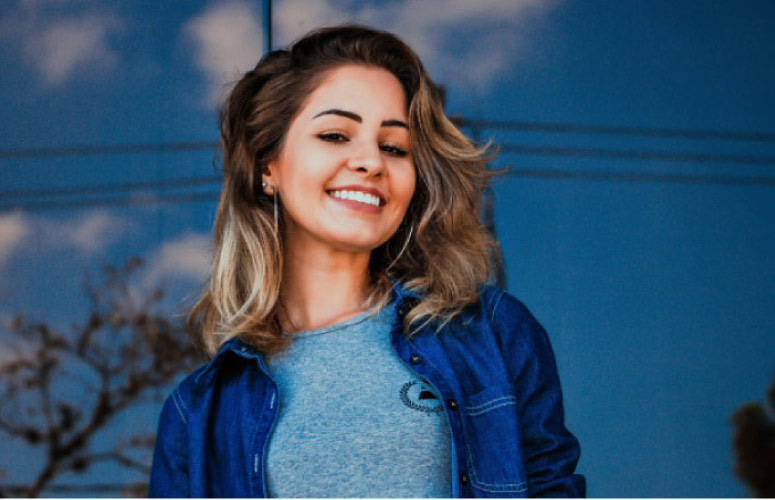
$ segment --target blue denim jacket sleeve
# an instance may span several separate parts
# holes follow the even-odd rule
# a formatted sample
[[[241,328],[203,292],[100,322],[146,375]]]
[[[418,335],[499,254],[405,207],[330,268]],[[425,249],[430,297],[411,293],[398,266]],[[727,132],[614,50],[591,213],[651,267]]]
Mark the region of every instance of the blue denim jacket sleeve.
[[[181,396],[179,389],[175,389],[166,400],[161,411],[155,445],[150,478],[148,496],[152,498],[167,498],[174,497],[183,498],[189,496],[188,485],[187,442],[186,433],[187,407]]]
[[[493,319],[494,327],[504,343],[509,344],[506,351],[518,359],[511,367],[517,399],[523,402],[517,409],[522,431],[529,497],[585,497],[586,485],[584,476],[574,473],[580,454],[580,447],[577,439],[565,428],[561,388],[555,358],[546,331],[519,300],[507,293],[501,293]]]

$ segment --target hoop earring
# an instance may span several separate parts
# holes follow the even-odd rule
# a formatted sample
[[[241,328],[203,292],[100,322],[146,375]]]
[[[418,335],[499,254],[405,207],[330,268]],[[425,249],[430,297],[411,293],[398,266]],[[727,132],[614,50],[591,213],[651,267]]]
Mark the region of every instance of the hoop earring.
[[[276,234],[278,231],[278,218],[277,195],[277,190],[275,186],[271,186],[272,190],[273,202],[274,228]],[[266,182],[262,182],[262,189],[267,189],[268,183]]]
[[[393,267],[400,258],[408,246],[413,232],[413,222],[410,227],[410,232],[409,230],[408,236],[405,242],[396,258],[395,258],[385,270],[386,273]]]
[[[273,201],[274,224],[274,228],[276,235],[278,232],[278,216],[277,195],[277,191],[275,187],[274,186],[272,187]]]

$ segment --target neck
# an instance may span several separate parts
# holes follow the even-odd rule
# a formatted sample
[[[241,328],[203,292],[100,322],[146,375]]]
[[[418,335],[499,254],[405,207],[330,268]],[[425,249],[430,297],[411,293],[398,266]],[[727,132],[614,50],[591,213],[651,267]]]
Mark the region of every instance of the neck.
[[[293,246],[286,246],[283,273],[283,283],[281,289],[281,299],[284,310],[281,316],[281,322],[285,331],[302,331],[320,328],[344,321],[362,312],[370,289],[369,268],[370,252],[354,253],[334,250],[326,247],[312,247],[308,245],[302,250]]]

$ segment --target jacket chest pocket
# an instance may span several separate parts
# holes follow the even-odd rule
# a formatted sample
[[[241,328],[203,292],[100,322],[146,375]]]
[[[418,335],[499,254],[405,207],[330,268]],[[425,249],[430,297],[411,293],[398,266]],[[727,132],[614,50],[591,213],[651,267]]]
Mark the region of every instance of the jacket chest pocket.
[[[526,496],[527,486],[521,434],[518,421],[517,402],[512,384],[506,384],[490,387],[466,399],[463,409],[463,426],[465,437],[468,469],[472,487],[499,496]]]

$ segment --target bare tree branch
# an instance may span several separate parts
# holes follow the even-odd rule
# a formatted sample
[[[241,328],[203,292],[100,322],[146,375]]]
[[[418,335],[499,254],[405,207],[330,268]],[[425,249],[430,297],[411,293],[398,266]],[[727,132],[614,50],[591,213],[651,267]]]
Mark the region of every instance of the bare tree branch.
[[[84,455],[80,455],[71,460],[68,464],[70,468],[77,471],[80,468],[100,462],[113,461],[119,463],[128,468],[136,470],[149,476],[151,468],[146,464],[140,462],[118,451],[110,451],[112,452],[99,453]]]
[[[71,332],[64,334],[45,322],[30,322],[20,314],[15,314],[6,334],[17,339],[19,346],[11,342],[18,357],[0,366],[0,431],[13,438],[20,438],[30,446],[44,446],[46,459],[30,485],[0,485],[0,495],[15,494],[37,496],[48,487],[53,488],[56,477],[66,471],[84,472],[94,463],[111,461],[144,474],[149,474],[153,434],[144,434],[130,438],[129,444],[118,444],[111,450],[97,452],[92,450],[95,435],[117,416],[132,406],[152,399],[159,400],[160,390],[166,388],[176,375],[190,371],[202,360],[187,337],[182,325],[152,310],[164,296],[159,289],[140,295],[129,286],[131,275],[144,265],[140,258],[132,258],[122,267],[105,266],[102,285],[94,285],[88,277],[83,286],[91,309],[83,325],[72,325]],[[144,484],[128,485],[126,492],[143,492]],[[146,458],[140,459],[126,453],[126,448],[135,448]],[[22,403],[26,411],[3,412]],[[91,395],[92,401],[84,402],[83,395]],[[60,389],[63,384],[73,388],[65,391]]]

